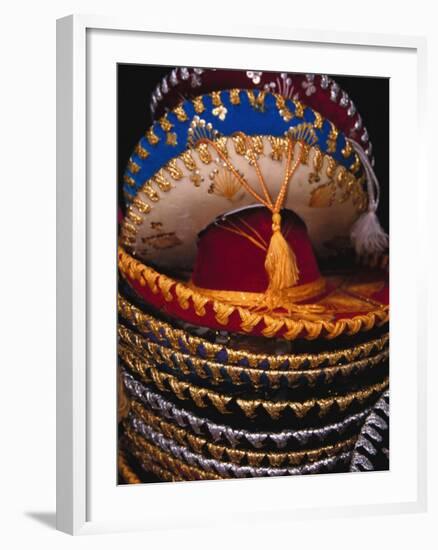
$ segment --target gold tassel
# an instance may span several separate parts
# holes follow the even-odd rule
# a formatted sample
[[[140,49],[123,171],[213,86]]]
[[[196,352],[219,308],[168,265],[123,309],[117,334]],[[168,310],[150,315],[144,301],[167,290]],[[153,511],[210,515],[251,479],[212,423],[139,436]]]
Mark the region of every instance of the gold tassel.
[[[279,299],[281,298],[282,290],[292,287],[297,284],[299,277],[299,271],[295,254],[285,239],[281,231],[281,215],[275,212],[272,217],[273,222],[272,227],[273,233],[269,245],[265,261],[265,268],[269,278],[269,284],[266,293],[266,301],[272,307],[276,307],[280,306]]]

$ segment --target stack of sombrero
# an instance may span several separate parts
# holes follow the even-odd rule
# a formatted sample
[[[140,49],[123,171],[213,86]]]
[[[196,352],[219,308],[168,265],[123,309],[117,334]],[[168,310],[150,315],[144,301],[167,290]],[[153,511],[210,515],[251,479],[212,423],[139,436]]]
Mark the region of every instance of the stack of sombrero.
[[[157,119],[136,147],[126,170],[124,191],[128,207],[120,232],[119,263],[120,472],[125,482],[146,481],[150,473],[162,480],[214,479],[384,468],[388,465],[388,279],[386,267],[387,238],[377,221],[378,185],[372,166],[371,145],[352,100],[327,76],[230,71],[174,69],[153,94],[152,107]]]

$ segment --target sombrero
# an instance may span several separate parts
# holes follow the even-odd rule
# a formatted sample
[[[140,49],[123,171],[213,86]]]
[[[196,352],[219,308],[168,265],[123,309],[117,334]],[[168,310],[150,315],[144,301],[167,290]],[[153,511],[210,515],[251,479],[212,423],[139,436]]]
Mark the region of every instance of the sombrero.
[[[148,261],[152,258],[156,267],[190,270],[196,257],[196,235],[218,216],[236,209],[260,203],[260,180],[264,173],[266,189],[273,197],[277,197],[286,173],[289,147],[291,161],[294,167],[282,205],[296,212],[307,225],[312,244],[319,256],[326,256],[348,247],[351,233],[358,253],[382,252],[387,242],[374,216],[378,201],[378,185],[366,155],[360,145],[343,134],[331,120],[325,119],[318,112],[296,100],[285,99],[280,95],[266,92],[233,89],[187,100],[156,122],[139,142],[129,162],[124,178],[124,192],[128,208],[121,232],[121,243],[139,258]],[[247,185],[242,186],[242,176]]]
[[[376,270],[356,270],[352,273],[323,276],[320,272],[303,222],[289,210],[276,215],[281,222],[273,225],[271,212],[266,208],[250,208],[217,220],[199,236],[197,260],[190,281],[183,281],[163,274],[129,255],[123,248],[119,248],[119,267],[122,274],[143,300],[171,316],[204,326],[271,337],[281,337],[292,340],[298,338],[312,339],[321,338],[333,339],[345,333],[350,335],[384,324],[388,321],[388,306],[389,290],[387,273]]]

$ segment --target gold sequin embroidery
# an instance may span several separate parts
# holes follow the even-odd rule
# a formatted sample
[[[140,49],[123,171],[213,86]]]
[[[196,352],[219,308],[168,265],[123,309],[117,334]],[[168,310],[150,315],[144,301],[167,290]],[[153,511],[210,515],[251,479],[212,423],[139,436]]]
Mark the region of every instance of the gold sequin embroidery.
[[[323,125],[323,119],[320,113],[314,110],[313,111],[314,117],[314,122],[313,124],[316,129],[321,129]]]
[[[171,189],[172,185],[171,184],[166,178],[162,170],[159,170],[152,179],[154,181],[161,191],[167,192]]]
[[[180,122],[183,122],[188,120],[188,117],[183,107],[181,106],[177,106],[173,111],[177,118]]]
[[[150,183],[151,182],[146,182],[141,189],[142,192],[153,202],[158,202],[159,200],[159,196],[157,192],[152,187]]]
[[[231,104],[236,105],[240,104],[240,90],[238,89],[231,89],[229,93],[230,95],[230,100]]]
[[[166,135],[166,144],[172,146],[176,146],[177,144],[177,134],[173,132],[168,132]]]
[[[196,169],[196,163],[193,158],[190,152],[191,151],[185,150],[180,156],[184,164],[189,171],[192,171]]]
[[[328,207],[332,205],[335,199],[336,193],[336,188],[334,182],[328,182],[312,190],[309,202],[309,207],[324,208]]]
[[[123,177],[124,183],[125,183],[130,186],[135,187],[136,183],[134,179],[126,174]]]
[[[337,129],[331,121],[329,121],[330,127],[331,128],[327,139],[327,152],[332,153],[334,153],[336,150],[338,134],[339,133]]]
[[[212,104],[216,107],[220,106],[222,105],[221,94],[220,96],[220,91],[213,91],[212,93],[211,91]]]
[[[148,214],[151,210],[151,206],[148,204],[144,202],[138,197],[137,197],[133,200],[133,204],[141,213],[146,214]]]
[[[147,131],[146,136],[146,137],[148,141],[151,145],[155,145],[160,141],[159,137],[155,134],[153,129],[152,127]]]
[[[140,166],[131,159],[130,158],[127,167],[128,170],[135,174],[139,172],[140,168]]]
[[[181,180],[183,178],[183,174],[182,170],[178,167],[176,159],[172,159],[172,160],[168,162],[166,166],[164,167],[166,171],[170,174],[173,179],[177,181]]]
[[[209,164],[212,162],[212,158],[210,152],[209,152],[207,144],[203,143],[199,143],[195,148],[199,156],[199,157],[204,164]]]
[[[138,144],[135,149],[135,153],[137,154],[139,158],[143,160],[147,158],[149,156],[149,152],[139,144]]]
[[[295,107],[295,116],[299,118],[303,118],[304,116],[304,107],[303,105],[300,101],[296,100],[292,100],[293,103]]]
[[[130,221],[136,225],[141,225],[143,221],[143,218],[136,213],[133,209],[131,205],[128,209],[127,216]]]
[[[193,99],[193,101],[194,109],[197,114],[200,114],[204,112],[205,108],[202,97],[200,96]]]
[[[166,115],[164,115],[158,121],[163,131],[168,132],[173,128],[173,124],[168,120]]]
[[[344,147],[341,152],[341,153],[345,159],[346,158],[350,157],[353,152],[353,150],[350,142],[348,141],[346,141],[346,143]]]

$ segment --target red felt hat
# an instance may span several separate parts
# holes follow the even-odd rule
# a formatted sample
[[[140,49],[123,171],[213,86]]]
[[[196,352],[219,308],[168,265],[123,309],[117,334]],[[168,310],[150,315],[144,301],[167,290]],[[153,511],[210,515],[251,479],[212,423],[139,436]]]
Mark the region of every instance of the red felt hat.
[[[276,211],[263,207],[252,207],[229,214],[217,220],[199,235],[198,253],[191,280],[185,283],[159,273],[130,256],[123,249],[119,249],[119,266],[122,274],[143,300],[172,317],[194,324],[222,330],[274,337],[315,339],[321,337],[331,339],[344,334],[350,335],[388,322],[389,289],[387,273],[379,270],[358,269],[352,273],[321,276],[303,220],[289,210]]]
[[[151,96],[151,109],[155,120],[161,117],[165,112],[174,108],[184,99],[188,99],[216,91],[236,88],[245,89],[258,89],[277,93],[287,98],[300,100],[304,104],[316,110],[325,118],[329,120],[348,137],[360,143],[373,165],[372,148],[368,134],[361,117],[349,96],[334,80],[326,75],[302,74],[222,69],[181,68],[174,68],[156,87]]]

